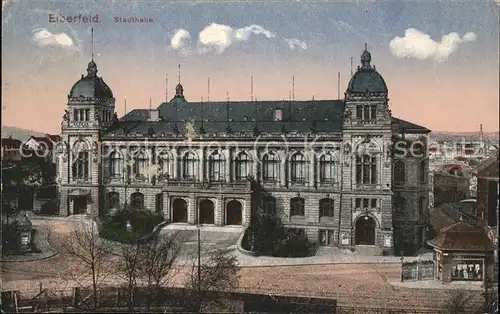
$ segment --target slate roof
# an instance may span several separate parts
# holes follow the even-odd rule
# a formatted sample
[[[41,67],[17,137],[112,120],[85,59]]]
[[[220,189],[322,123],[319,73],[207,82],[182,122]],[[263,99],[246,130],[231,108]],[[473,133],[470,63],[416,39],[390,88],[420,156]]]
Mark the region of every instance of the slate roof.
[[[429,242],[439,249],[461,251],[476,251],[493,250],[492,243],[485,230],[464,222],[460,221],[449,226],[442,228],[435,239]]]
[[[184,134],[187,121],[192,121],[195,132],[199,134],[202,125],[205,133],[223,133],[229,130],[234,133],[244,133],[253,132],[256,127],[262,132],[271,133],[295,132],[300,133],[309,133],[313,130],[319,133],[341,133],[343,126],[344,100],[311,100],[309,101],[258,101],[250,102],[246,101],[218,102],[173,102],[163,103],[157,108],[161,121],[154,122],[149,121],[150,109],[135,109],[123,116],[120,121],[107,129],[105,133],[117,136],[140,134],[145,135],[152,131],[158,135],[164,134],[169,135],[175,134],[175,127],[180,134]],[[393,129],[398,130],[402,128],[408,133],[412,132],[425,133],[431,131],[423,127],[397,118],[392,118]],[[275,121],[275,109],[282,109],[282,121]]]
[[[375,69],[371,68],[367,69],[361,68],[353,75],[348,85],[347,92],[350,93],[362,93],[369,92],[371,93],[376,92],[387,93],[387,85],[382,77]]]

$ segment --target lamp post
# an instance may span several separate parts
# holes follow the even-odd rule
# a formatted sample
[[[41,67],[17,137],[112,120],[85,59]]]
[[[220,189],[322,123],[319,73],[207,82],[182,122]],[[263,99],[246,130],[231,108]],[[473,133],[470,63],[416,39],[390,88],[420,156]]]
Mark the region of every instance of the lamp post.
[[[401,263],[401,282],[405,281],[404,280],[404,253],[401,249],[401,259],[400,257]]]

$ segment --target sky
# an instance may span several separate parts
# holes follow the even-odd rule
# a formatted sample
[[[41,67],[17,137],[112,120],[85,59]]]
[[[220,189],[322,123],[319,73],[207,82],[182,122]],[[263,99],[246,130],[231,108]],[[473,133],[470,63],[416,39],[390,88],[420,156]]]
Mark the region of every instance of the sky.
[[[351,75],[351,60],[355,71],[366,43],[372,57],[372,63],[387,83],[393,116],[422,125],[434,131],[463,132],[477,132],[481,123],[485,132],[498,132],[499,126],[499,1],[358,1],[231,1],[82,1],[4,1],[2,5],[2,124],[49,133],[59,133],[69,91],[85,72],[92,55],[92,27],[94,31],[93,50],[98,72],[113,91],[119,116],[123,116],[126,97],[128,111],[137,108],[149,108],[150,97],[154,107],[174,95],[180,66],[180,78],[187,101],[214,100],[251,100],[251,77],[253,77],[253,97],[258,100],[287,100],[293,93],[295,100],[336,99],[343,96]],[[119,22],[120,18],[143,19],[136,22]],[[79,16],[71,21],[61,18]]]

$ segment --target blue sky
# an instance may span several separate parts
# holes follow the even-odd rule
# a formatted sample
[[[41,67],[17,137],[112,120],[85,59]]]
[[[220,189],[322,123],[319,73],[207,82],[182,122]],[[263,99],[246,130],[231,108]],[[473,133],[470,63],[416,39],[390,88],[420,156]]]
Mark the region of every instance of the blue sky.
[[[8,79],[2,81],[7,107],[5,124],[23,125],[21,114],[28,109],[37,112],[34,102],[49,103],[54,113],[64,111],[64,98],[71,86],[85,70],[91,54],[90,29],[94,27],[95,57],[100,72],[119,100],[126,94],[135,107],[142,107],[149,94],[159,102],[164,92],[164,78],[166,72],[175,84],[177,64],[182,64],[183,81],[191,99],[199,100],[204,94],[206,77],[211,76],[213,82],[221,82],[213,88],[214,98],[223,98],[229,88],[234,99],[243,99],[249,75],[254,75],[260,84],[261,98],[280,99],[288,94],[289,77],[295,75],[302,78],[303,84],[297,78],[298,98],[309,99],[313,94],[324,99],[336,95],[336,72],[342,71],[342,89],[346,86],[349,75],[350,58],[354,56],[354,67],[359,63],[359,56],[367,42],[375,64],[393,92],[394,112],[416,118],[417,122],[433,129],[476,128],[477,123],[485,123],[485,129],[497,130],[498,114],[498,54],[498,4],[494,1],[376,1],[326,2],[314,1],[277,2],[213,3],[190,1],[142,1],[130,2],[120,1],[10,1],[3,5],[2,71]],[[455,122],[442,127],[437,119],[428,123],[426,111],[442,107],[448,97],[458,111],[452,120],[469,119],[471,125]],[[102,23],[49,23],[49,13],[58,13],[62,15],[98,14]],[[114,23],[114,17],[151,17],[154,23]],[[417,99],[424,93],[435,94],[435,101],[427,95],[421,101],[426,104],[415,114],[409,110],[416,107],[407,99]],[[471,120],[470,101],[479,90],[485,102],[476,107],[475,119]],[[467,94],[469,98],[445,94],[455,89]],[[52,122],[49,128],[57,129],[60,124]],[[27,89],[34,91],[31,95],[21,95]],[[175,34],[183,38],[174,45]],[[138,90],[130,96],[131,86]],[[443,110],[448,111],[451,107],[444,106]],[[200,44],[203,37],[206,44]]]

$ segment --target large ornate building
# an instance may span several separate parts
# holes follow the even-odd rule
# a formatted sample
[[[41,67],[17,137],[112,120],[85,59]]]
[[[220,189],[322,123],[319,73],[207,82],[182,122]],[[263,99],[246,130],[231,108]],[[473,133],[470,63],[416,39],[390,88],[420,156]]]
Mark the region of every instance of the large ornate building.
[[[60,215],[103,213],[126,203],[130,206],[161,212],[167,220],[178,223],[228,225],[248,225],[253,211],[262,211],[279,216],[287,228],[306,233],[310,240],[318,240],[321,244],[345,247],[366,246],[378,250],[397,251],[411,243],[417,247],[422,243],[428,215],[428,161],[426,149],[429,130],[421,126],[393,117],[389,108],[388,90],[385,81],[372,65],[370,53],[365,49],[361,56],[361,64],[350,80],[343,100],[187,102],[182,84],[177,84],[175,97],[169,103],[163,103],[155,109],[136,109],[117,119],[115,108],[115,99],[111,90],[97,73],[97,67],[93,60],[89,63],[87,73],[73,86],[68,97],[68,107],[62,125],[63,145],[59,145]],[[410,144],[417,141],[418,155],[405,153]]]

